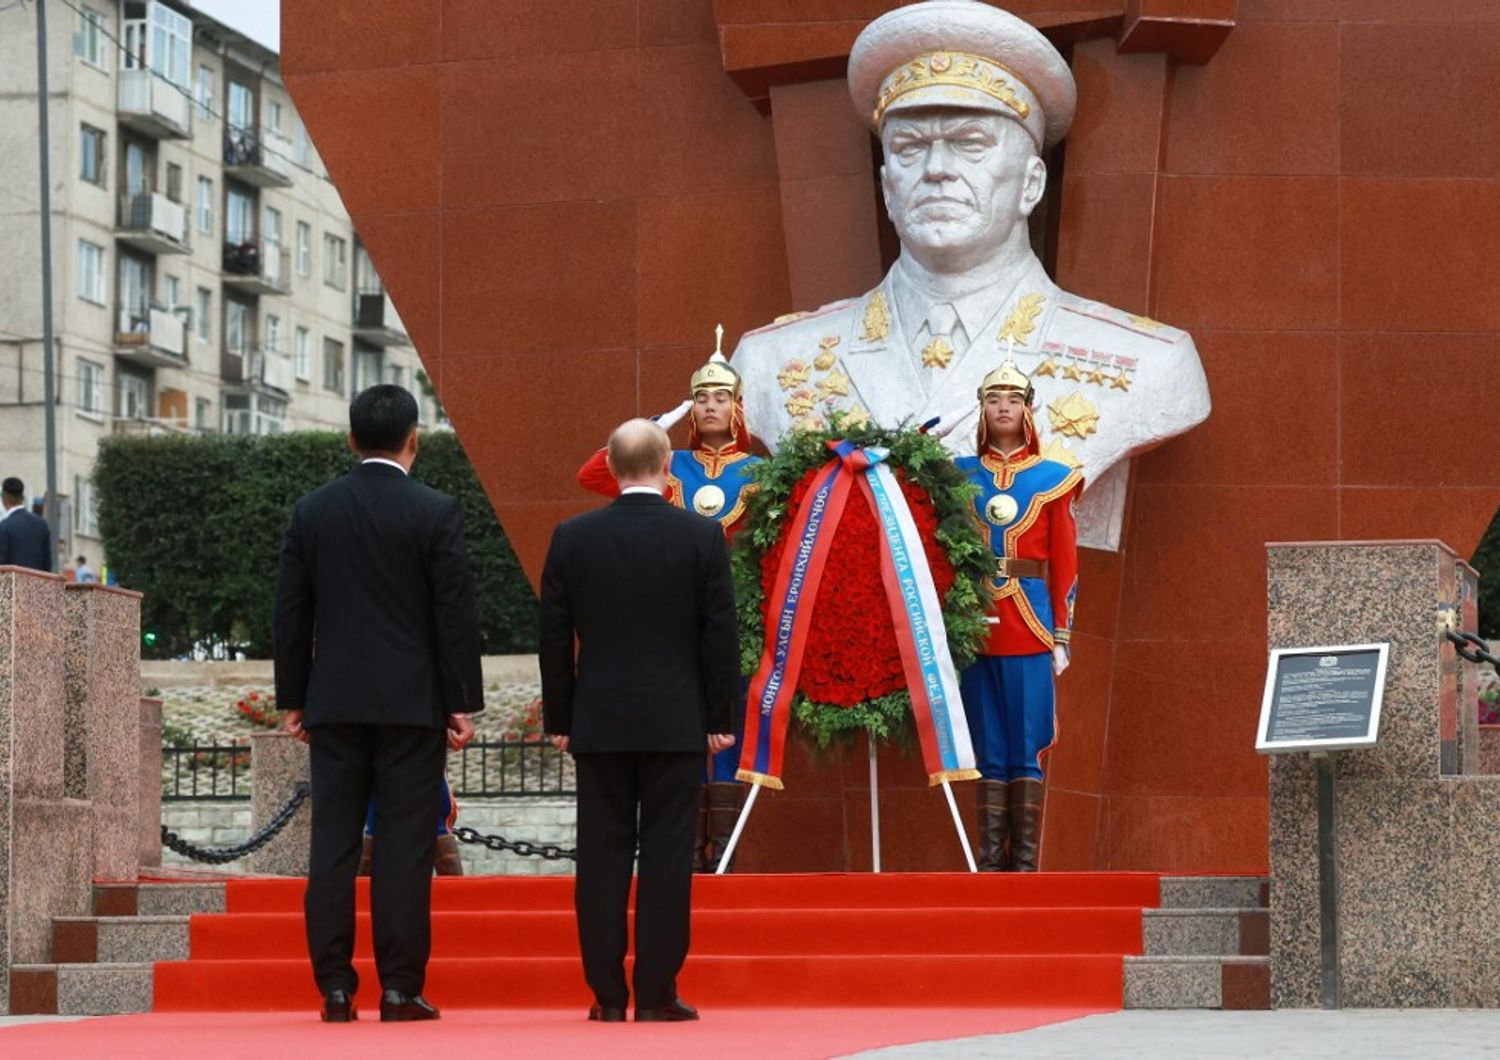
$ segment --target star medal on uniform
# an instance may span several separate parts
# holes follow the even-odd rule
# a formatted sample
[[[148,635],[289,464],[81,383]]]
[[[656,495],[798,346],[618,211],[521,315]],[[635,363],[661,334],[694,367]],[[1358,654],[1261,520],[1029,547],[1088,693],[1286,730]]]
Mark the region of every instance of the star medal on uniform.
[[[924,367],[946,368],[953,357],[954,350],[947,340],[940,336],[931,340],[921,351],[921,360]]]
[[[799,360],[790,360],[784,364],[778,373],[777,377],[779,384],[783,390],[790,390],[805,383],[809,376],[809,368],[805,363]]]
[[[1123,368],[1116,377],[1111,378],[1110,383],[1111,389],[1117,389],[1128,392],[1131,385],[1131,381]]]
[[[815,405],[815,399],[812,393],[804,389],[796,391],[784,403],[785,410],[793,417],[805,416],[812,411]]]
[[[849,388],[849,380],[846,374],[840,371],[834,371],[817,381],[817,387],[824,396],[848,396]]]
[[[1010,495],[999,493],[990,498],[985,507],[985,517],[992,523],[998,526],[1005,526],[1014,520],[1018,511],[1018,504]]]
[[[1062,435],[1082,439],[1097,432],[1100,415],[1097,409],[1081,392],[1076,391],[1063,398],[1052,402],[1046,407],[1052,431]]]

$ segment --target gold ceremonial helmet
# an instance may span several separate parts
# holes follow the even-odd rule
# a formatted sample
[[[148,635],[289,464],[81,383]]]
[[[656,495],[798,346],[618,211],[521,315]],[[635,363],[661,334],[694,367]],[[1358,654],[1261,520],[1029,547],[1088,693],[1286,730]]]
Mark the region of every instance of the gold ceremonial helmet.
[[[707,362],[693,373],[690,379],[690,394],[695,394],[701,390],[713,390],[722,389],[730,391],[734,399],[738,400],[741,395],[741,381],[739,375],[730,365],[722,353],[722,340],[723,328],[721,324],[716,327],[716,349]]]
[[[987,418],[983,407],[986,396],[992,392],[1014,392],[1022,395],[1025,407],[1022,413],[1023,436],[1027,451],[1033,454],[1039,453],[1039,440],[1032,410],[1035,392],[1031,379],[1021,371],[1009,355],[1000,366],[986,375],[977,390],[980,412],[976,440],[977,451],[982,455],[986,452],[989,443]]]
[[[1008,358],[1001,366],[987,374],[983,379],[977,391],[977,397],[981,404],[990,391],[1012,391],[1021,393],[1027,406],[1032,406],[1035,396],[1034,387],[1029,377],[1022,373],[1013,360]]]

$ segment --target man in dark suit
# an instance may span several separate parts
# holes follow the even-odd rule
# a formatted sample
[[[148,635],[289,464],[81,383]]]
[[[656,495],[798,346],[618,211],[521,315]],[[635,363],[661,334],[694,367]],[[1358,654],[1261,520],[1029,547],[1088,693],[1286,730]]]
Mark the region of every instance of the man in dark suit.
[[[52,535],[46,520],[25,508],[25,486],[19,478],[8,477],[0,485],[0,501],[4,514],[0,516],[0,565],[13,565],[49,572],[53,570],[53,556]]]
[[[577,766],[577,872],[575,901],[585,977],[596,998],[589,1019],[623,1022],[629,994],[625,976],[628,892],[639,843],[633,983],[636,1021],[692,1021],[698,1014],[677,996],[676,977],[687,955],[697,800],[704,756],[733,744],[731,709],[738,695],[738,653],[733,588],[724,536],[717,523],[664,501],[671,450],[666,433],[648,420],[632,420],[619,427],[609,439],[608,463],[622,494],[609,506],[562,523],[554,533],[542,576],[540,657],[545,729],[555,745],[574,754]]]
[[[411,480],[407,474],[418,452],[417,405],[411,394],[398,386],[378,385],[356,395],[350,410],[350,445],[363,459],[354,471],[303,496],[295,505],[281,552],[276,590],[275,665],[278,705],[287,712],[285,730],[310,743],[313,817],[305,917],[309,949],[326,1022],[354,1020],[355,883],[368,802],[375,795],[377,843],[371,870],[371,907],[383,1022],[435,1019],[440,1013],[421,996],[430,949],[430,891],[434,860],[434,822],[438,817],[447,746],[460,748],[474,736],[472,717],[483,709],[478,632],[459,501]]]

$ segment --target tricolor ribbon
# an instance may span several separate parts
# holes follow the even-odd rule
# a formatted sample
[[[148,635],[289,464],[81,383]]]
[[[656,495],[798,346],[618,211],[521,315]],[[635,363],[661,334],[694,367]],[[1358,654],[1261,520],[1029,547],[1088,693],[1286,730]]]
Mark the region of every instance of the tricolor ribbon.
[[[860,448],[841,440],[827,443],[836,456],[817,472],[786,538],[773,589],[761,662],[750,686],[738,779],[780,789],[786,737],[802,659],[812,622],[819,585],[844,507],[857,482],[883,530],[880,566],[930,784],[978,777],[937,593],[918,531],[905,498],[881,448]]]

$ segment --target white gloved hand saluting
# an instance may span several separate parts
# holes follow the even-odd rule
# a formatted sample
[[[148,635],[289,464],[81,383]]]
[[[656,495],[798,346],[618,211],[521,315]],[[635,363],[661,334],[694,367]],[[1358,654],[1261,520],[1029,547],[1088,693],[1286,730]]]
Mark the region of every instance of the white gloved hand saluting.
[[[692,399],[687,399],[673,409],[652,418],[664,430],[669,430],[679,422],[688,414],[692,407],[693,403]]]
[[[922,424],[921,431],[935,438],[941,439],[957,428],[959,424],[965,420],[976,411],[977,406],[971,403],[957,409],[951,410]]]

